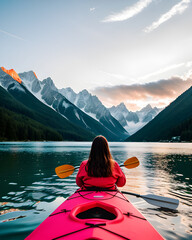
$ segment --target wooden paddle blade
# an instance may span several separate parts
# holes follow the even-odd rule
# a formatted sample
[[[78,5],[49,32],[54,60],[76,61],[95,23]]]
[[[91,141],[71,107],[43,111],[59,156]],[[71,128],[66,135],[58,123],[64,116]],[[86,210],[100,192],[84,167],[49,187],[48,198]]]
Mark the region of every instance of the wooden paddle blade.
[[[64,165],[60,166],[59,165],[56,169],[55,167],[55,171],[58,177],[63,178],[65,178],[69,176],[74,172],[75,168],[71,165]]]
[[[125,163],[123,164],[126,168],[131,169],[132,168],[136,168],[136,167],[140,165],[138,164],[140,164],[138,159],[136,157],[132,157],[128,159],[124,162]]]

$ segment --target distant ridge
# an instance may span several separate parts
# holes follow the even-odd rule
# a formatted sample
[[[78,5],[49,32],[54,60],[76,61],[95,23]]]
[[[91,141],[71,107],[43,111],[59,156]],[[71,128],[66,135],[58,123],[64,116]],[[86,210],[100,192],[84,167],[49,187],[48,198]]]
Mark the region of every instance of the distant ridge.
[[[126,141],[138,142],[141,141],[162,141],[171,140],[175,135],[180,137],[182,141],[188,140],[192,140],[192,87],[191,87],[182,94],[174,101],[161,112],[150,122],[140,130],[133,135],[129,137]],[[188,132],[186,135],[186,130]]]

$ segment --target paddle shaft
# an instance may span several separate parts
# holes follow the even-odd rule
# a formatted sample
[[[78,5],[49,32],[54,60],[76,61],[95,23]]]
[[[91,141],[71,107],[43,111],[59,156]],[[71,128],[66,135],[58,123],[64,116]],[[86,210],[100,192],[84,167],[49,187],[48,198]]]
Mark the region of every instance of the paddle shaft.
[[[121,167],[125,166],[124,167],[131,165],[136,164],[139,162],[137,158],[135,157],[133,158],[137,159],[133,162],[130,162],[130,163],[126,161],[132,159],[131,158],[126,160],[125,162],[119,165]],[[76,170],[77,168],[78,170],[80,166],[77,166],[72,169],[69,169],[58,172],[60,173],[65,173]]]
[[[146,199],[153,200],[166,203],[171,203],[168,201],[156,199],[142,195],[134,193],[124,191],[120,191],[124,194],[127,194],[132,195],[138,197],[140,197]]]
[[[122,167],[124,166],[125,167],[129,165],[132,165],[138,163],[138,161],[134,161],[136,162],[132,162],[129,164],[130,163],[127,164],[123,163],[118,166]]]
[[[77,166],[72,169],[65,170],[60,172],[60,173],[64,173],[68,172],[73,171],[80,168],[80,166]],[[123,163],[119,165],[120,167],[125,166],[127,166],[123,164],[125,163]]]

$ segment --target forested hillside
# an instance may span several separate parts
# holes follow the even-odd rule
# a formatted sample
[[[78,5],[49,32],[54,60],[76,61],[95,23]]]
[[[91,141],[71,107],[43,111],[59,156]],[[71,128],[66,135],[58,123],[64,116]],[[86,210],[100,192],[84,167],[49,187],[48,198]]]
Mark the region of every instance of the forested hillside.
[[[93,139],[94,135],[79,128],[70,123],[56,112],[39,101],[31,94],[27,92],[27,94],[23,94],[23,98],[23,103],[19,101],[13,96],[0,86],[0,140],[2,141],[10,140],[14,141],[35,140],[51,140],[55,141],[64,140],[77,140],[81,141]],[[15,93],[13,94],[22,94],[19,92]]]
[[[180,136],[181,141],[192,141],[192,118],[189,119],[183,122],[171,130],[171,135],[174,136]]]

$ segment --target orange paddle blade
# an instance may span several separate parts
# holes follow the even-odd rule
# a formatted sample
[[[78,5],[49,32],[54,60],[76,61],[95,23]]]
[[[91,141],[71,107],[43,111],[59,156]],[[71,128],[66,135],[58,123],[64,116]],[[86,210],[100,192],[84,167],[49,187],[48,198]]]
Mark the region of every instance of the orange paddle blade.
[[[64,165],[60,166],[59,165],[56,169],[55,167],[55,171],[58,177],[63,178],[65,178],[69,176],[74,172],[75,168],[71,165]]]
[[[128,159],[124,162],[124,166],[129,169],[133,168],[137,168],[135,167],[139,166],[139,164],[140,164],[138,159],[136,157],[132,157]]]

